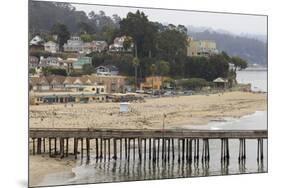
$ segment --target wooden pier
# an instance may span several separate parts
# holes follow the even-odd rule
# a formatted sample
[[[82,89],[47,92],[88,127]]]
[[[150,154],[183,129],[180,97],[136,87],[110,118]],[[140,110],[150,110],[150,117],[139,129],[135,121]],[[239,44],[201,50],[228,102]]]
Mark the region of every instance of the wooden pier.
[[[238,161],[243,163],[246,159],[246,140],[253,139],[257,140],[257,160],[262,161],[264,156],[263,152],[263,140],[267,138],[267,130],[196,130],[178,129],[156,130],[147,129],[143,130],[131,129],[107,129],[71,128],[67,129],[37,128],[29,128],[29,136],[32,146],[32,155],[46,153],[48,148],[49,157],[57,156],[66,157],[70,154],[74,156],[76,160],[79,153],[82,159],[86,150],[86,159],[90,160],[91,150],[95,150],[95,160],[110,160],[125,159],[129,161],[138,158],[139,162],[148,160],[154,162],[165,162],[176,159],[179,163],[183,162],[191,163],[200,159],[200,145],[201,147],[201,161],[205,162],[210,160],[210,139],[216,139],[221,140],[221,162],[228,161],[230,157],[229,146],[229,139],[235,139],[239,140],[239,154]],[[73,150],[70,152],[70,144]],[[119,155],[117,154],[119,150]]]

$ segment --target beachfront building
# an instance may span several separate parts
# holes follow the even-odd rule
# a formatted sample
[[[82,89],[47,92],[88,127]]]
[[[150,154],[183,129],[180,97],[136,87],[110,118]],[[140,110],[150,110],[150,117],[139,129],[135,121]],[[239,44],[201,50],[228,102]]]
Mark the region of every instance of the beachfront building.
[[[57,53],[59,50],[59,45],[56,43],[52,41],[47,41],[49,42],[44,43],[44,50],[51,53]]]
[[[190,36],[187,40],[188,45],[187,48],[187,56],[191,56],[189,57],[196,56],[203,56],[207,57],[213,54],[217,54],[218,52],[217,48],[216,47],[216,42],[212,40],[193,40]]]
[[[63,47],[65,52],[83,52],[84,48],[84,44],[82,40],[81,40],[79,36],[72,36],[68,41],[67,39],[67,43],[65,43]]]
[[[118,88],[113,89],[113,85],[116,87],[122,87],[118,85],[123,83],[115,78],[110,78],[110,75],[106,78],[94,75],[84,75],[86,76],[76,77],[52,76],[30,77],[29,81],[30,87],[31,104],[54,103],[80,102],[104,101],[108,99],[110,95],[107,91],[117,91]],[[107,89],[107,86],[112,88]]]
[[[106,86],[101,83],[96,83],[92,76],[71,77],[67,77],[55,75],[50,75],[52,76],[30,77],[29,82],[30,87],[31,104],[54,103],[80,102],[103,101],[105,101],[107,96]]]
[[[143,81],[140,85],[140,90],[149,90],[153,89],[156,90],[160,90],[162,82],[161,80],[162,80],[160,76],[153,76],[149,77],[146,77],[144,83]]]
[[[47,76],[46,78],[49,84],[50,88],[50,90],[55,91],[64,91],[64,86],[63,82],[65,79],[65,77],[64,76],[56,75],[49,75],[51,76]]]
[[[109,93],[122,93],[124,90],[125,81],[125,77],[124,76],[114,75],[101,75],[93,74],[89,76],[93,81],[94,82],[105,85],[106,87],[106,92]]]
[[[114,40],[113,44],[109,45],[109,52],[132,52],[133,46],[134,46],[133,43],[130,44],[128,48],[125,48],[124,42],[125,44],[126,40],[131,41],[130,37],[126,36],[122,36],[120,37],[116,37]]]
[[[107,97],[106,94],[100,94],[98,95],[92,92],[85,91],[79,92],[30,92],[30,104],[34,105],[56,103],[80,103],[97,102],[101,102],[106,101]]]
[[[89,86],[97,88],[94,90],[92,90],[92,92],[103,93],[118,93],[123,92],[124,89],[125,77],[121,76],[110,76],[98,75],[94,74],[92,75],[84,75],[79,77],[61,76],[56,75],[35,77],[30,77],[29,82],[30,86],[30,90],[35,91],[33,92],[52,91],[83,91],[85,90],[90,91]]]
[[[29,78],[29,87],[31,91],[48,91],[50,90],[50,86],[49,82],[46,77],[40,77],[34,76]]]
[[[29,86],[31,99],[30,100],[30,104],[55,103],[82,102],[97,102],[114,101],[116,102],[124,100],[135,100],[139,98],[130,96],[130,94],[123,94],[125,81],[125,77],[116,75],[98,75],[94,74],[92,75],[84,75],[79,77],[61,76],[54,75],[48,76],[41,76],[37,77],[33,76],[29,77]]]

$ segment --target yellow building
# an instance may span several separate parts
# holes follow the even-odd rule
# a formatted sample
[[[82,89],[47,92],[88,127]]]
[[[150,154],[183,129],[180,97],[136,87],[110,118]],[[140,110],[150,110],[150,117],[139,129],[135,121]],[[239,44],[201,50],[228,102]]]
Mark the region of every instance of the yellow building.
[[[217,54],[218,52],[217,48],[216,47],[216,42],[212,40],[193,40],[192,38],[188,38],[187,40],[188,44],[187,49],[187,56],[208,56],[213,54]]]
[[[161,88],[162,80],[160,76],[154,76],[150,77],[146,77],[144,83],[143,81],[140,85],[140,89],[143,90],[152,89],[159,90]]]

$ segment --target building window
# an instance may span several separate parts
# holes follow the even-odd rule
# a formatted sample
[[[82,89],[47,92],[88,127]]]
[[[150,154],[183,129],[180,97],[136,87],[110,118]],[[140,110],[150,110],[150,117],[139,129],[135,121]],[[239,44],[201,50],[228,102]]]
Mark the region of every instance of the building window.
[[[104,88],[101,88],[101,92],[104,92]]]

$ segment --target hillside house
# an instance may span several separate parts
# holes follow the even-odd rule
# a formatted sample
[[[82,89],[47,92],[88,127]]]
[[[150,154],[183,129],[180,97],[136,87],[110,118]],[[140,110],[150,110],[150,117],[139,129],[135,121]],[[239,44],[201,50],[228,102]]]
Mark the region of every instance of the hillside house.
[[[105,41],[92,41],[91,43],[92,47],[92,51],[95,52],[102,52],[106,50],[107,50],[108,46],[107,42]]]
[[[51,53],[57,53],[59,50],[59,45],[56,43],[52,41],[47,41],[49,42],[44,43],[44,50]]]
[[[108,65],[106,66],[98,66],[96,69],[96,71],[97,75],[118,75],[119,72],[117,67],[112,65]]]
[[[84,48],[84,44],[82,40],[81,41],[80,37],[76,36],[72,36],[68,41],[67,39],[67,43],[65,43],[63,47],[65,52],[83,52]]]
[[[82,69],[83,67],[83,65],[88,64],[92,64],[92,58],[90,57],[84,56],[82,56],[78,58],[77,61],[73,62],[73,69]]]
[[[43,58],[45,57],[40,57],[40,58],[39,66],[42,67],[49,67],[47,66],[54,67],[60,67],[60,61],[63,59],[55,57],[51,57]]]
[[[124,44],[125,40],[129,37],[125,36],[120,36],[122,37],[116,37],[114,40],[113,44],[109,45],[109,51],[112,52],[132,52],[133,48],[133,47],[134,46],[132,42],[128,49],[125,49]]]
[[[29,68],[37,68],[39,65],[39,59],[35,56],[29,56]]]
[[[196,56],[203,56],[207,57],[213,54],[218,54],[218,51],[216,47],[216,42],[212,40],[193,40],[192,38],[188,38],[187,41],[188,44],[187,49],[187,56],[191,56],[189,57]]]
[[[29,43],[29,47],[30,51],[33,51],[44,50],[44,41],[39,35],[35,35],[37,36],[33,37]]]

